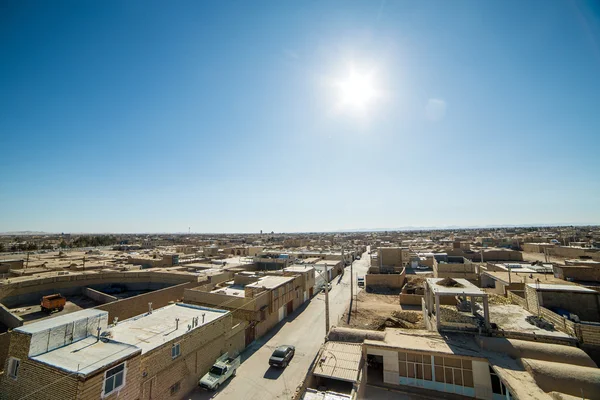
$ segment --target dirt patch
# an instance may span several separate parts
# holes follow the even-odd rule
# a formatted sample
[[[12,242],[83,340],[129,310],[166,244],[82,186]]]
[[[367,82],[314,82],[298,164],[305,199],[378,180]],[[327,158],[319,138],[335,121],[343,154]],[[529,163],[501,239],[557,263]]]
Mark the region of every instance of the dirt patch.
[[[531,315],[526,317],[526,321],[531,324],[534,325],[539,328],[549,331],[554,331],[555,329],[553,324],[547,321],[540,317]]]
[[[500,295],[494,294],[489,294],[488,296],[488,300],[489,304],[500,305],[510,305],[512,304],[511,300],[506,297]]]
[[[437,282],[437,286],[438,285],[446,287],[457,287],[459,288],[464,286],[460,283],[449,277],[447,277]]]
[[[392,327],[410,329],[423,329],[421,310],[418,308],[414,310],[405,310],[399,303],[399,296],[370,293],[363,291],[358,294],[356,303],[353,304],[352,312],[348,320],[348,309],[340,319],[339,326],[345,327],[383,331],[387,327]]]
[[[440,312],[442,321],[450,323],[463,324],[470,325],[474,324],[476,318],[470,315],[466,315],[458,311],[455,306],[442,305],[440,308]]]

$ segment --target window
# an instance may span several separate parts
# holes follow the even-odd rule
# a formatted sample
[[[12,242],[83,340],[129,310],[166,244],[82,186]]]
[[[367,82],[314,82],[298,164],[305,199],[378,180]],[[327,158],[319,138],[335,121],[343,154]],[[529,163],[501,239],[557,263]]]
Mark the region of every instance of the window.
[[[173,359],[179,357],[180,353],[180,344],[178,343],[174,343],[176,344],[173,344],[171,352],[172,358]]]
[[[512,399],[512,396],[504,384],[492,368],[489,366],[490,375],[491,379],[493,393],[495,394],[499,394],[505,397],[506,396],[508,395],[508,398]]]
[[[122,388],[125,384],[125,362],[119,365],[110,369],[105,373],[103,397],[108,395]]]
[[[170,394],[173,395],[177,393],[180,389],[180,382],[178,382],[176,383],[170,387]]]
[[[434,359],[435,365],[434,369],[435,373],[435,381],[443,383],[473,388],[474,386],[471,360],[459,359],[461,358],[435,356]]]
[[[431,363],[431,356],[414,353],[398,353],[399,365],[399,375],[403,377],[432,381]]]
[[[8,369],[8,375],[12,378],[16,380],[17,379],[20,365],[20,360],[16,358],[11,357],[9,360]]]

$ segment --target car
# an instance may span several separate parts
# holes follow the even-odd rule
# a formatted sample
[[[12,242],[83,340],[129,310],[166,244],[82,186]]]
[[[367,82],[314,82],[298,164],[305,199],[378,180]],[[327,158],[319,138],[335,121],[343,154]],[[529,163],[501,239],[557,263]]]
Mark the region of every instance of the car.
[[[357,283],[358,287],[364,287],[365,281],[365,280],[364,276],[360,277],[357,277]]]
[[[332,290],[332,286],[331,283],[327,283],[327,291],[331,291]],[[323,285],[322,290],[324,293],[325,291],[325,285]]]
[[[276,348],[272,354],[269,360],[269,365],[276,367],[285,368],[289,363],[294,356],[295,352],[295,347],[290,345],[283,345]]]
[[[240,356],[230,358],[228,352],[219,357],[207,373],[200,379],[198,383],[201,388],[209,390],[218,390],[220,385],[224,383],[228,379],[236,375],[236,372],[240,365],[241,360]]]

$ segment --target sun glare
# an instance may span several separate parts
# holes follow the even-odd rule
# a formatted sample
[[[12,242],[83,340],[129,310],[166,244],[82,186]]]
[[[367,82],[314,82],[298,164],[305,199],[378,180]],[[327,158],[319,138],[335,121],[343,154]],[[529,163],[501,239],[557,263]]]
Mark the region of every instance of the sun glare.
[[[339,91],[339,102],[341,108],[348,108],[363,111],[374,101],[378,94],[374,84],[373,73],[361,73],[353,69],[351,69],[345,79],[338,81],[336,85]]]

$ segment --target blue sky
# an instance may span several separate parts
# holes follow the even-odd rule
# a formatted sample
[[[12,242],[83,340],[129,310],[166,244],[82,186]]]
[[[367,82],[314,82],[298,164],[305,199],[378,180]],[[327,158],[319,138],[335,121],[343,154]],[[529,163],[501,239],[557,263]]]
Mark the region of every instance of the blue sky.
[[[465,1],[263,2],[201,1],[156,2],[4,1],[0,9],[0,231],[37,230],[56,232],[186,232],[206,232],[309,231],[386,227],[552,223],[600,223],[600,7],[595,1]],[[378,96],[361,110],[341,105],[339,84],[352,70],[369,77]]]

